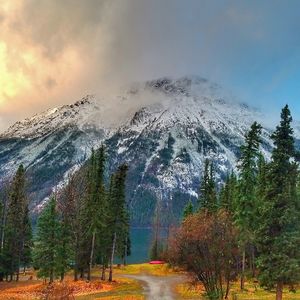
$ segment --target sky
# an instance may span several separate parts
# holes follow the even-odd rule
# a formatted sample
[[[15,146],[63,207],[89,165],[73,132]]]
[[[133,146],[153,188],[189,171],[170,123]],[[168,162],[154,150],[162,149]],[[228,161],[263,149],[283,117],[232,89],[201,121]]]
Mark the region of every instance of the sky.
[[[199,75],[220,84],[244,101],[263,110],[270,120],[278,120],[280,110],[287,102],[290,106],[295,119],[300,119],[300,0],[239,0],[233,1],[223,0],[64,0],[0,0],[0,132],[16,121],[55,106],[74,102],[87,94],[99,94],[114,93],[118,87],[133,82],[167,76],[178,77],[188,75]]]

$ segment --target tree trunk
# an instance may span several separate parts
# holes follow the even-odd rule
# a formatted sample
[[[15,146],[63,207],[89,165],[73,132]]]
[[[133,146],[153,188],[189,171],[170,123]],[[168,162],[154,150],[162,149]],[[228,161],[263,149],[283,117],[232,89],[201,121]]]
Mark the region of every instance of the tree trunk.
[[[103,263],[102,268],[101,281],[102,279],[103,281],[107,278],[106,277],[105,274],[106,276],[105,272],[106,270],[105,263]]]
[[[127,251],[127,243],[124,248],[124,254],[123,261],[123,265],[126,266],[127,262],[126,263]]]
[[[226,288],[225,295],[225,299],[228,299],[229,292],[230,286],[230,280],[228,275],[228,278],[226,280]]]
[[[78,271],[77,266],[75,266],[74,273],[74,281],[78,281]]]
[[[244,275],[245,271],[245,249],[243,250],[242,259],[242,267],[241,274],[240,289],[243,290],[244,290],[244,279],[245,273]]]
[[[283,288],[283,283],[281,282],[277,282],[276,295],[276,300],[282,300]]]
[[[60,276],[61,283],[64,279],[65,273],[63,271]]]
[[[17,267],[16,281],[19,281],[20,265],[20,263],[21,259],[20,254],[19,254],[17,266]]]
[[[2,215],[1,232],[1,249],[2,251],[4,246],[5,230],[4,230],[6,223],[6,219],[7,201],[5,196],[5,198],[4,205]]]
[[[49,282],[50,284],[53,283],[54,279],[54,272],[52,268],[50,271]]]
[[[112,281],[113,265],[114,257],[116,242],[116,240],[117,236],[115,231],[113,240],[112,251],[110,261],[110,265],[109,278],[110,283]]]
[[[79,269],[78,264],[79,256],[78,258],[79,254],[78,255],[79,251],[79,245],[78,238],[76,238],[76,247],[75,258],[74,273],[74,281],[78,281],[78,273]]]
[[[95,232],[94,230],[92,237],[92,241],[91,250],[90,257],[89,266],[87,280],[90,281],[91,279],[91,273],[93,261],[94,250],[95,240]]]
[[[253,263],[252,268],[252,277],[254,278],[256,274],[256,269],[255,258],[256,260],[255,255],[255,248],[253,245],[252,252],[252,265]]]

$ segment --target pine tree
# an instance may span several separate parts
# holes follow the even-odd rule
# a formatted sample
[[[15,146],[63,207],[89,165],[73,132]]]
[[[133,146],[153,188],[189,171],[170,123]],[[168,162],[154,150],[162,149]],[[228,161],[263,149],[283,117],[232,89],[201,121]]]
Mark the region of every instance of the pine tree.
[[[1,213],[0,236],[0,281],[3,281],[5,275],[6,277],[8,269],[7,262],[7,257],[6,257],[8,253],[5,253],[4,245],[5,235],[5,229],[6,225],[7,213],[9,198],[8,191],[9,189],[7,184],[4,184],[1,191],[1,199],[2,209]]]
[[[49,282],[52,283],[57,275],[60,275],[61,273],[60,244],[60,239],[61,235],[60,230],[59,216],[56,210],[56,200],[53,196],[43,210],[38,218],[36,240],[35,238],[34,259],[34,264],[38,269],[38,276],[45,278],[49,278]]]
[[[207,210],[212,212],[216,210],[218,206],[215,182],[213,164],[208,161],[210,160],[206,159],[205,162],[203,177],[202,177],[199,196],[199,200],[198,201],[200,210],[201,209],[207,209]]]
[[[183,215],[183,222],[189,215],[193,214],[194,209],[193,204],[191,201],[190,199],[184,208]]]
[[[269,166],[264,157],[262,154],[260,154],[258,160],[257,166],[258,166],[257,178],[256,191],[257,207],[260,208],[263,204],[266,193],[267,183],[268,185],[267,178],[268,168]],[[258,209],[258,214],[260,214],[260,209]]]
[[[59,208],[61,212],[61,219],[66,235],[70,234],[67,245],[72,248],[67,251],[74,263],[74,280],[77,281],[80,274],[81,279],[84,277],[84,271],[88,268],[89,256],[90,255],[89,250],[90,241],[87,232],[87,220],[88,216],[86,212],[87,186],[87,165],[84,165],[81,169],[69,176],[68,183],[64,190],[61,194],[59,204]]]
[[[124,265],[126,265],[126,260],[127,256],[129,256],[131,251],[130,246],[130,229],[129,227],[130,219],[127,207],[124,207],[124,214],[123,219],[124,225],[122,231],[119,232],[117,243],[116,252],[117,256],[121,259],[122,259]]]
[[[221,189],[219,196],[219,199],[220,207],[224,209],[230,213],[234,213],[236,200],[237,192],[237,178],[233,171],[226,179],[224,184]]]
[[[108,225],[107,229],[111,232],[111,249],[110,262],[109,281],[112,281],[112,270],[114,259],[115,254],[117,247],[117,243],[122,242],[122,236],[124,236],[124,232],[129,232],[129,221],[127,209],[126,205],[125,190],[125,184],[128,167],[127,165],[123,164],[118,169],[116,173],[112,176],[111,183],[109,198],[109,208]]]
[[[101,236],[104,230],[105,222],[106,218],[105,214],[106,200],[106,193],[104,183],[105,159],[105,149],[103,144],[96,152],[92,151],[89,168],[88,175],[88,192],[86,202],[86,214],[87,234],[90,240],[90,252],[88,272],[88,280],[90,280],[91,269],[95,259],[95,253],[101,245],[99,245],[99,241],[101,240]],[[99,246],[96,248],[97,244]]]
[[[295,152],[293,133],[291,126],[292,118],[288,106],[285,106],[282,111],[280,123],[271,137],[274,142],[274,147],[271,162],[268,168],[267,177],[267,186],[257,231],[257,241],[259,253],[258,265],[259,269],[259,278],[262,285],[269,288],[276,286],[276,300],[282,300],[283,284],[293,285],[300,280],[300,214],[299,199],[297,196],[297,179],[299,175],[298,166],[293,159]]]
[[[10,192],[7,210],[7,215],[6,222],[4,230],[5,232],[5,236],[2,254],[3,264],[5,267],[7,275],[9,275],[11,280],[13,279],[13,275],[16,274],[16,280],[20,279],[19,278],[19,273],[21,261],[23,255],[24,239],[25,232],[24,231],[24,221],[26,209],[27,201],[25,191],[25,171],[24,166],[20,165],[13,180],[11,187]]]
[[[69,217],[64,214],[63,214],[59,223],[58,231],[57,233],[59,242],[57,246],[57,271],[60,275],[61,282],[64,278],[65,274],[74,260],[74,246],[72,236],[73,238],[71,224],[69,221]]]
[[[33,241],[32,230],[31,221],[29,216],[29,212],[28,205],[26,205],[25,210],[23,224],[23,243],[22,248],[21,263],[24,269],[24,274],[27,266],[28,267],[32,262],[32,255]]]
[[[257,163],[260,156],[259,148],[261,141],[261,125],[256,122],[254,122],[251,127],[250,131],[246,134],[245,139],[245,144],[241,148],[241,155],[238,167],[239,171],[238,194],[236,205],[236,215],[235,213],[236,222],[240,228],[240,229],[253,231],[253,225],[255,225],[256,206],[256,200],[255,193],[257,181],[258,167]]]
[[[253,252],[254,250],[254,232],[256,224],[257,208],[256,193],[255,195],[257,180],[257,175],[258,171],[257,162],[260,154],[259,149],[261,141],[260,135],[261,135],[262,126],[255,121],[252,125],[250,130],[245,134],[245,144],[241,146],[241,155],[238,166],[239,172],[238,192],[235,205],[235,215],[234,213],[235,222],[239,228],[240,232],[240,245],[243,253],[242,262],[241,285],[241,289],[244,289],[244,280],[246,247],[248,243]]]
[[[158,239],[154,239],[150,248],[150,251],[149,256],[151,261],[154,261],[160,259],[161,251],[161,249]]]

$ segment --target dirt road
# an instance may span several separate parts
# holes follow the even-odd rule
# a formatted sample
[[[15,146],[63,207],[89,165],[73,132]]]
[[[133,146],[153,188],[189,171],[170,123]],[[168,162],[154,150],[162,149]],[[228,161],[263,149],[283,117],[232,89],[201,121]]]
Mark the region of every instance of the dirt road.
[[[145,293],[147,299],[156,300],[167,300],[180,299],[176,296],[175,287],[176,285],[186,280],[185,276],[180,275],[160,276],[155,276],[144,274],[140,275],[125,275],[124,277],[131,278],[140,281],[143,285]]]

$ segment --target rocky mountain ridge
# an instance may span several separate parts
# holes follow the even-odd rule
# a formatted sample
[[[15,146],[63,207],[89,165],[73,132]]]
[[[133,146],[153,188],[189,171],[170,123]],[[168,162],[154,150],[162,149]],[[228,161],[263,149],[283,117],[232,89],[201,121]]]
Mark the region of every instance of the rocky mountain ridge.
[[[15,124],[0,136],[0,175],[2,179],[11,176],[19,163],[23,163],[27,169],[30,180],[31,205],[34,210],[51,192],[53,187],[65,181],[67,174],[78,167],[88,156],[92,148],[105,143],[109,157],[108,166],[109,172],[113,171],[119,163],[125,162],[129,164],[127,198],[132,214],[132,222],[137,225],[149,225],[157,200],[166,214],[166,223],[179,217],[186,202],[190,199],[196,200],[204,160],[208,158],[214,161],[217,180],[221,182],[229,171],[235,168],[240,146],[243,142],[243,136],[253,122],[263,120],[263,115],[257,110],[236,101],[219,86],[199,77],[185,77],[177,79],[163,78],[132,85],[120,96],[125,106],[133,101],[137,103],[147,103],[125,118],[123,123],[113,126],[107,126],[103,120],[105,112],[95,96],[88,96],[75,103],[50,110]],[[272,148],[269,129],[264,127],[262,152],[268,157]],[[298,130],[295,135],[299,137]]]

